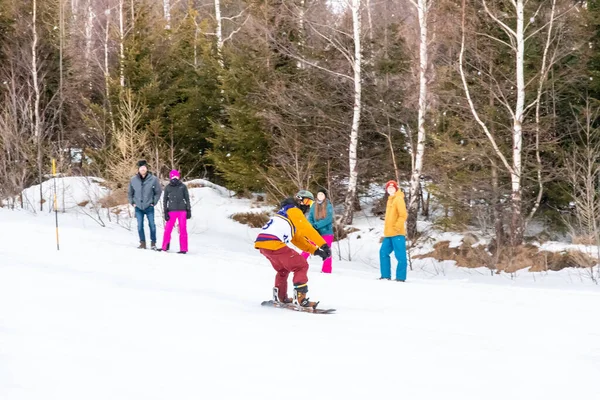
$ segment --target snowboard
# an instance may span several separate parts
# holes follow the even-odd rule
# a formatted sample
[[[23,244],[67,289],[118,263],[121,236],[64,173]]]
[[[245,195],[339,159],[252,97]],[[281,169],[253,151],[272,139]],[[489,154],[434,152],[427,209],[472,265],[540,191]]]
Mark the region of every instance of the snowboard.
[[[275,302],[272,300],[262,301],[261,306],[267,306],[276,308],[287,309],[295,311],[311,313],[316,314],[330,314],[335,312],[335,309],[321,309],[317,308],[315,309],[308,307],[298,307],[291,303],[283,303]]]

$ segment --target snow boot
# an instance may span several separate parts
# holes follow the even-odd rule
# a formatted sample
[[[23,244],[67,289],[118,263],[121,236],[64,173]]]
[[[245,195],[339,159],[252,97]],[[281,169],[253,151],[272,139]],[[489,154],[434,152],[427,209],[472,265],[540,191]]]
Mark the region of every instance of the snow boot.
[[[156,243],[157,242],[151,242],[151,249],[153,250],[157,250]]]
[[[290,298],[287,298],[287,295],[282,302],[279,297],[279,289],[276,287],[274,287],[273,290],[273,301],[276,303],[291,303],[294,301]]]
[[[297,286],[294,290],[294,296],[293,303],[297,306],[307,308],[311,308],[315,309],[320,302],[313,302],[308,300],[307,293],[308,289],[306,284]]]
[[[390,281],[392,279],[390,278],[385,278],[381,277],[377,279],[380,280],[386,280]]]
[[[140,246],[139,244],[138,249],[146,249],[146,242],[144,241],[140,241]]]
[[[185,254],[188,252],[184,251],[179,251],[178,254]]]

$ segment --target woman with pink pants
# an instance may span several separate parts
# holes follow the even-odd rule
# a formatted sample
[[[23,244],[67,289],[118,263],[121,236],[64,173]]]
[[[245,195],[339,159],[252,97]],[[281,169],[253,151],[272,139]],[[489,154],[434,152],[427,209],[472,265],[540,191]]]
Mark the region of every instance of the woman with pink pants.
[[[317,200],[311,208],[307,219],[323,238],[331,249],[334,237],[333,223],[334,217],[333,207],[327,196],[327,191],[321,188],[317,194]],[[332,273],[332,256],[324,260],[322,268],[323,273]],[[303,251],[302,256],[307,259],[311,254],[308,253]]]
[[[180,173],[176,170],[170,171],[170,182],[165,188],[163,196],[163,201],[166,223],[162,247],[162,251],[169,250],[172,231],[176,222],[179,224],[179,229],[180,249],[179,254],[186,254],[188,250],[188,238],[186,224],[186,220],[191,218],[191,207],[188,189],[180,180]]]

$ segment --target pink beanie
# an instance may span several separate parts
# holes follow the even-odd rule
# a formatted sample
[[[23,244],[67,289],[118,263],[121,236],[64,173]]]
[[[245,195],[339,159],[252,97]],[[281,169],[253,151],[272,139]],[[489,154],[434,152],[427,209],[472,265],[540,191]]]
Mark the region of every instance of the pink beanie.
[[[169,175],[170,179],[171,179],[175,178],[180,179],[180,174],[178,170],[171,170]]]

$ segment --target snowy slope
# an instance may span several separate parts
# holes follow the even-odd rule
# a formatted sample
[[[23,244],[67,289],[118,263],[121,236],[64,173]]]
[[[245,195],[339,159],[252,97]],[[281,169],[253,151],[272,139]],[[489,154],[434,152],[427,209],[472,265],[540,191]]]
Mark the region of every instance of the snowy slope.
[[[80,205],[88,203],[96,203],[102,198],[110,193],[110,190],[104,186],[104,180],[96,177],[65,177],[56,179],[56,182],[52,179],[45,181],[41,186],[41,197],[44,203],[44,210],[50,210],[53,206],[55,187],[56,184],[57,206],[60,211],[67,211],[76,209]],[[27,209],[34,211],[39,210],[40,198],[40,185],[35,185],[23,191],[22,195],[24,204]]]
[[[18,400],[45,399],[285,399],[488,399],[597,399],[597,378],[600,368],[600,323],[596,317],[600,293],[590,282],[568,278],[572,271],[553,274],[546,281],[493,277],[440,264],[430,268],[442,268],[446,273],[432,274],[424,267],[409,273],[408,283],[377,282],[377,220],[362,221],[373,226],[369,235],[349,240],[354,261],[334,261],[334,275],[319,274],[319,261],[311,258],[310,297],[339,310],[336,315],[312,315],[259,307],[260,301],[269,298],[274,276],[272,268],[251,245],[257,231],[227,219],[231,213],[248,210],[250,201],[236,200],[213,188],[192,189],[193,218],[190,222],[190,252],[187,256],[135,249],[138,234],[113,223],[103,228],[87,216],[77,213],[60,214],[61,251],[55,249],[53,215],[0,210],[0,399]],[[178,251],[177,237],[171,247]]]

